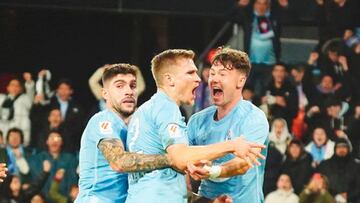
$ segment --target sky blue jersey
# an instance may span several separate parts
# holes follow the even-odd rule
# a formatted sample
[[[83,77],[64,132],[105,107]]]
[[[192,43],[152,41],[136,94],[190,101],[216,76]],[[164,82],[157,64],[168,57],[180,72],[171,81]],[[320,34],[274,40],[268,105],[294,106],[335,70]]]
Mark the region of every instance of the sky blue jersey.
[[[268,144],[269,125],[264,113],[250,102],[243,100],[241,100],[224,118],[218,121],[214,121],[214,116],[218,107],[214,106],[209,107],[193,115],[188,124],[188,133],[190,145],[207,145],[234,139],[242,134],[246,140],[261,144]],[[222,194],[226,194],[232,197],[235,203],[249,202],[254,203],[262,203],[264,200],[262,189],[265,169],[265,161],[261,160],[261,166],[256,166],[243,175],[237,176],[227,179],[207,180],[203,180],[200,186],[199,191],[200,195],[213,199]],[[212,162],[215,165],[219,165],[236,157],[232,154],[229,154]],[[266,156],[268,150],[264,149],[261,153]]]
[[[81,145],[79,157],[80,174],[79,185],[80,192],[75,202],[78,203],[122,203],[126,200],[128,185],[128,174],[116,172],[112,169],[100,150],[99,150],[97,146],[100,140],[104,138],[119,138],[124,144],[126,143],[127,127],[123,120],[112,111],[107,109],[94,115],[89,121],[86,128],[83,133],[81,140]]]
[[[165,154],[168,146],[175,144],[188,144],[188,139],[186,135],[186,125],[179,109],[176,103],[162,91],[158,90],[149,101],[145,102],[133,115],[129,125],[129,130],[127,140],[127,146],[130,152],[134,152],[146,154]],[[134,203],[145,202],[149,203],[170,202],[174,202],[178,203],[187,202],[187,193],[185,181],[185,177],[171,168],[167,168],[144,173],[133,173],[129,174],[129,186],[127,203]]]

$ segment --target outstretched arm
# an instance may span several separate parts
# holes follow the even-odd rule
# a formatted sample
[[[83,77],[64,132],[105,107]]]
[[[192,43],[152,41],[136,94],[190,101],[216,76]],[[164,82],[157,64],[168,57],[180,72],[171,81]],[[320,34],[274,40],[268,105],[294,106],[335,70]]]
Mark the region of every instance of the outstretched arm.
[[[121,140],[116,138],[106,138],[99,141],[98,147],[108,162],[109,162],[112,169],[118,172],[139,172],[150,171],[158,169],[167,168],[171,167],[171,161],[168,155],[153,155],[134,153],[124,151],[124,146]]]

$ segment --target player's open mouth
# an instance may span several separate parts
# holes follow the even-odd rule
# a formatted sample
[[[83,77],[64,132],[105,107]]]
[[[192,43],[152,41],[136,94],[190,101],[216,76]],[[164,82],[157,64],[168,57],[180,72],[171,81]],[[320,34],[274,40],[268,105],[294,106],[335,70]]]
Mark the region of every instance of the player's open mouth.
[[[195,98],[196,92],[197,87],[196,87],[192,90],[192,94]]]
[[[222,95],[223,95],[223,90],[218,87],[214,87],[213,86],[212,91],[213,96],[218,97]]]

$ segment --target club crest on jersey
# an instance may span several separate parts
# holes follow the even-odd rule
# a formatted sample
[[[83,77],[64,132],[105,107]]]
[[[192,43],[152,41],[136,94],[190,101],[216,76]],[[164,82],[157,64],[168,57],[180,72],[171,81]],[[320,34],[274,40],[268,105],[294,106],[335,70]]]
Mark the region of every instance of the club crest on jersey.
[[[101,133],[106,134],[111,134],[113,132],[111,124],[111,122],[107,121],[102,121],[101,123],[100,121],[99,128]]]
[[[168,130],[169,136],[173,138],[180,137],[182,136],[180,128],[177,124],[169,124],[168,126]]]

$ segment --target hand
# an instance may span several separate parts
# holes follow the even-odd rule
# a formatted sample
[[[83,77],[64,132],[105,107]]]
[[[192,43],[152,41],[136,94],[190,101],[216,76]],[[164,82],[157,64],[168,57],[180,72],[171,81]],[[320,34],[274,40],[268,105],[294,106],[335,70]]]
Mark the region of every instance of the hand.
[[[337,90],[341,88],[342,86],[342,84],[340,83],[336,83],[333,89],[336,91]]]
[[[278,0],[279,5],[282,7],[287,7],[288,5],[288,0]]]
[[[24,72],[23,75],[24,80],[27,82],[31,82],[32,80],[32,76],[30,72]]]
[[[311,114],[318,113],[320,113],[320,108],[318,106],[314,106],[310,108],[309,111]]]
[[[318,60],[319,56],[320,55],[316,52],[311,52],[310,57],[309,55],[308,63],[309,65],[313,65],[315,62],[316,61]]]
[[[233,203],[233,201],[231,197],[226,195],[222,195],[218,197],[212,202],[215,203]]]
[[[248,5],[249,5],[250,1],[251,0],[238,0],[238,5],[242,7],[244,7]]]
[[[338,60],[342,67],[345,72],[348,71],[348,67],[347,58],[344,56],[340,56]]]
[[[354,117],[357,119],[360,119],[360,105],[357,105],[355,108],[355,113]]]
[[[36,104],[41,103],[44,99],[43,95],[41,94],[37,94],[34,98],[34,104]]]
[[[346,29],[348,30],[345,30],[343,37],[344,40],[348,40],[349,38],[353,36],[353,34],[354,34],[352,30]]]
[[[264,104],[266,104],[268,99],[268,97],[267,96],[263,96],[261,99],[261,103]]]
[[[286,107],[286,101],[284,97],[282,96],[275,96],[275,101],[277,105],[284,107]]]
[[[51,164],[50,161],[46,160],[44,160],[43,163],[43,171],[46,172],[50,172],[51,168]]]
[[[206,160],[202,160],[197,163],[191,164],[193,163],[188,163],[187,166],[187,172],[193,179],[199,181],[197,180],[208,179],[210,175],[209,172],[209,171],[204,168],[205,165],[210,166],[211,166],[211,162]]]
[[[344,131],[342,130],[336,130],[335,133],[338,138],[345,138],[346,136],[344,135],[346,135]]]
[[[55,175],[55,179],[61,181],[63,178],[65,173],[65,169],[61,169],[57,170]]]
[[[257,164],[255,165],[260,165],[260,162],[256,159],[258,158],[265,159],[265,157],[256,149],[261,149],[266,148],[266,146],[262,144],[253,143],[249,142],[246,141],[242,135],[234,140],[235,146],[234,156],[235,155],[243,159],[249,164],[249,166],[253,167],[253,163]]]
[[[47,70],[45,69],[43,69],[39,71],[38,76],[40,78],[45,77],[47,72]]]
[[[4,163],[0,163],[0,182],[3,182],[3,179],[6,178],[7,174],[6,176],[6,172],[9,170],[6,168],[6,164]]]

